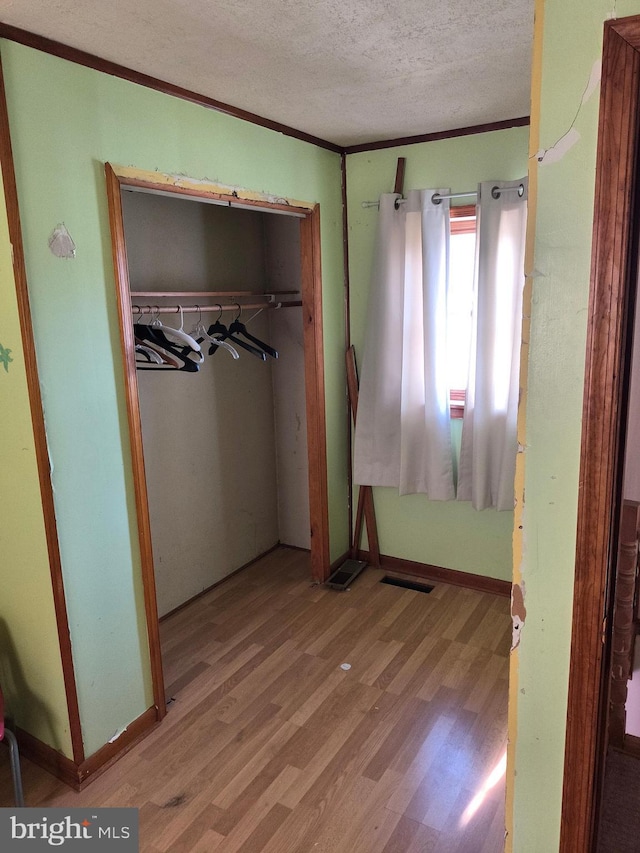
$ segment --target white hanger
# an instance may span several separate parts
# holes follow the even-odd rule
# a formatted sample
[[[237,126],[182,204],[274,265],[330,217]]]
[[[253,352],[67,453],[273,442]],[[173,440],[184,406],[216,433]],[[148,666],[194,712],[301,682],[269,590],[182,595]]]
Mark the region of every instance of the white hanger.
[[[215,346],[222,347],[231,353],[232,357],[235,359],[239,359],[239,354],[235,347],[225,341],[209,335],[202,322],[202,316],[200,311],[198,321],[191,333],[194,337],[201,337]]]
[[[213,344],[219,347],[223,347],[230,352],[234,359],[239,359],[239,354],[234,346],[223,340],[208,337],[207,335],[207,339]]]
[[[180,328],[178,329],[165,325],[157,318],[152,321],[151,325],[155,325],[161,328],[168,337],[173,339],[188,346],[197,353],[201,353],[201,347],[193,337],[185,332],[183,327],[184,317],[182,306],[178,306],[180,314]],[[205,361],[203,353],[200,362]]]
[[[163,360],[157,351],[151,348],[142,344],[136,344],[135,349],[136,352],[140,352],[148,356],[151,361],[157,364],[163,364]]]

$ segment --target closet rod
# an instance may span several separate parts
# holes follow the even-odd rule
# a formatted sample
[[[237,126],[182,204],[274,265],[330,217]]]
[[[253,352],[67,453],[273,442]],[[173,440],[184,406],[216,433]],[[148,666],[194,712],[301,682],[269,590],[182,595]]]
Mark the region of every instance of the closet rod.
[[[477,197],[478,193],[475,189],[474,191],[451,193],[446,194],[434,193],[431,198],[432,203],[439,204],[441,200],[468,197]],[[524,193],[524,186],[521,182],[519,185],[511,187],[503,187],[493,186],[491,193],[493,198],[498,199],[502,193],[516,191],[521,198]],[[363,201],[361,204],[362,208],[379,208],[380,201]],[[396,209],[401,205],[407,202],[407,198],[398,198],[395,203]]]
[[[268,303],[259,303],[255,302],[240,304],[218,304],[208,305],[170,306],[132,305],[132,311],[136,314],[142,315],[147,314],[163,314],[174,313],[178,314],[181,310],[185,313],[230,311],[266,309],[276,309],[290,307],[302,307],[302,301],[287,301],[276,303],[272,302]]]
[[[295,295],[300,293],[300,290],[257,291],[249,291],[246,290],[242,291],[139,291],[130,291],[131,298],[175,298],[182,297],[189,298],[200,297],[215,298],[219,297],[224,298],[239,297],[260,296]]]

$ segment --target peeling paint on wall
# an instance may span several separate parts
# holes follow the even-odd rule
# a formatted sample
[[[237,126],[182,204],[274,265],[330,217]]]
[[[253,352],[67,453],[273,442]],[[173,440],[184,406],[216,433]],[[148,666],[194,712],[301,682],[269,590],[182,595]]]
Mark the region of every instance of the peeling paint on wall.
[[[56,226],[49,238],[48,245],[53,255],[59,258],[68,259],[74,259],[76,254],[76,247],[74,242],[64,223],[61,223]]]
[[[581,138],[575,127],[576,122],[582,108],[590,99],[598,87],[601,79],[601,60],[599,59],[593,63],[589,77],[575,115],[568,130],[552,146],[538,151],[535,156],[539,163],[547,165],[560,161],[566,154]]]
[[[513,584],[512,589],[511,604],[512,626],[512,644],[511,648],[512,652],[519,645],[521,637],[521,632],[526,620],[526,609],[524,601],[524,584]]]
[[[188,177],[183,174],[154,172],[131,167],[121,166],[110,164],[117,176],[125,179],[130,178],[143,180],[149,182],[188,189],[197,189],[204,190],[213,194],[231,195],[241,200],[267,201],[271,203],[277,203],[300,208],[313,209],[315,203],[272,194],[267,191],[256,191],[237,186],[219,183],[217,179],[212,180],[206,177],[200,179]]]

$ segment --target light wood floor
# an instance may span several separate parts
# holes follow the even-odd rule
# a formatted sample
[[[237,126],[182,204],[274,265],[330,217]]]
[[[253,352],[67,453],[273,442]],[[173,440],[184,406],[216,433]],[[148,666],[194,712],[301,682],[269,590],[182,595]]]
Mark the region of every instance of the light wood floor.
[[[291,549],[279,549],[162,623],[165,676],[171,701],[165,722],[79,795],[31,764],[22,762],[27,806],[135,806],[140,809],[141,851],[148,853],[492,853],[502,852],[504,780],[499,776],[471,817],[468,808],[483,790],[505,751],[509,632],[508,599],[440,584],[428,595],[379,583],[382,573],[368,568],[349,591],[339,592],[310,584],[307,554]],[[0,805],[12,805],[5,750],[0,749]]]

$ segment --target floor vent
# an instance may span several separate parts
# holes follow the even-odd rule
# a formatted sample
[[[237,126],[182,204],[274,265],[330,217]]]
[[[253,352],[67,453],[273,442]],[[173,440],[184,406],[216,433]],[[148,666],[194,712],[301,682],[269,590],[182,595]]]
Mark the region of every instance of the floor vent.
[[[367,565],[367,561],[360,561],[353,559],[347,559],[328,579],[325,583],[332,588],[340,590],[344,590],[348,588],[350,583],[354,581],[356,577],[360,574]]]
[[[425,593],[429,593],[433,591],[434,587],[429,585],[401,578],[386,576],[380,580],[383,583],[402,588]]]

